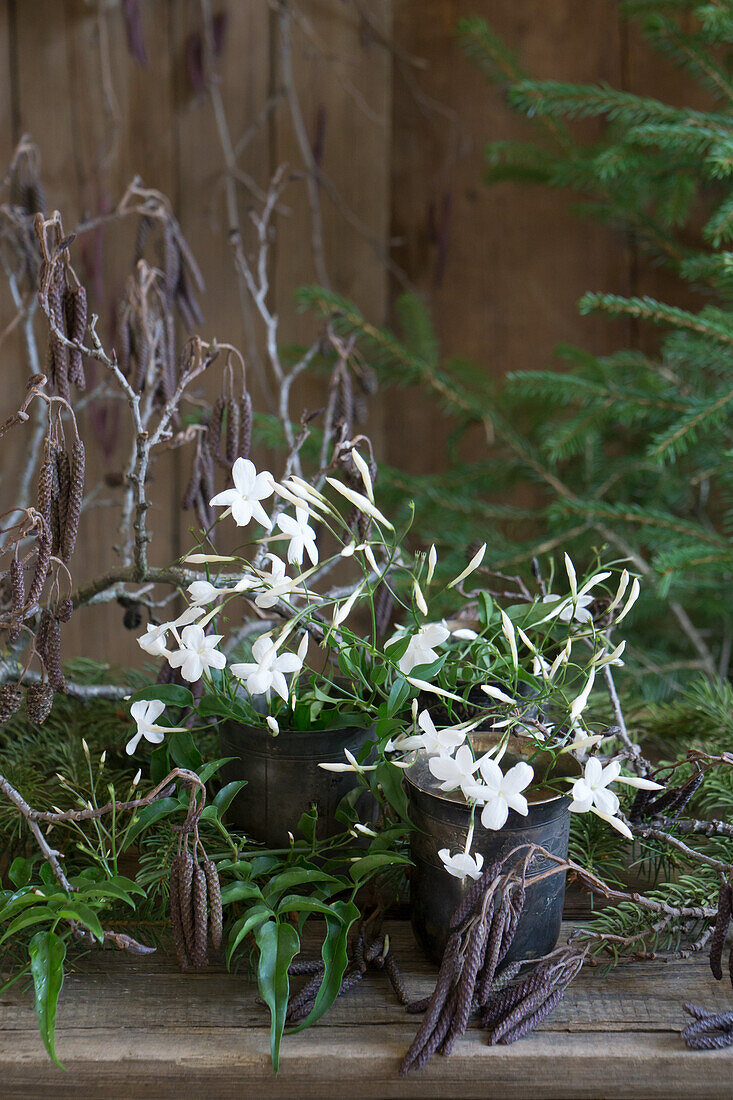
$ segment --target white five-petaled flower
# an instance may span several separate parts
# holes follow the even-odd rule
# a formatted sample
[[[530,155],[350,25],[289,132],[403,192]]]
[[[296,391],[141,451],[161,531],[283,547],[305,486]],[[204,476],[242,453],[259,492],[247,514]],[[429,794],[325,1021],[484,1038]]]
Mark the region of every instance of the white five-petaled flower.
[[[616,818],[620,803],[616,794],[608,789],[611,782],[621,782],[633,787],[649,790],[661,790],[663,786],[652,781],[635,777],[620,776],[621,764],[616,759],[603,767],[597,757],[592,757],[586,761],[584,775],[574,781],[571,792],[573,800],[570,806],[571,812],[593,812],[609,823],[630,840],[633,834],[623,822]]]
[[[139,647],[152,656],[160,656],[167,655],[167,635],[169,631],[177,632],[177,628],[185,626],[193,622],[204,613],[203,608],[199,606],[189,606],[177,619],[157,625],[149,623],[144,634],[137,639]]]
[[[438,855],[449,874],[459,879],[469,877],[475,880],[479,878],[482,870],[484,859],[482,854],[478,853],[475,857],[466,852],[461,852],[451,856],[449,848],[439,850]]]
[[[160,717],[165,708],[165,704],[160,700],[155,699],[147,701],[139,701],[132,704],[130,710],[131,716],[137,725],[137,730],[126,746],[127,755],[132,755],[135,751],[140,740],[144,738],[152,744],[160,744],[164,739],[165,734],[177,731],[181,728],[165,727],[156,724],[156,720]]]
[[[266,586],[264,591],[255,597],[255,604],[262,609],[267,609],[272,607],[283,597],[294,594],[302,594],[303,590],[296,588],[297,580],[289,578],[286,574],[286,564],[280,558],[273,554],[267,554],[270,564],[270,573],[262,572],[260,575]]]
[[[285,514],[279,516],[277,522],[279,528],[289,539],[287,558],[289,562],[301,565],[303,561],[304,553],[307,553],[313,565],[318,563],[318,552],[316,544],[316,535],[314,529],[308,525],[309,511],[304,507],[297,507],[295,518]]]
[[[348,762],[347,764],[336,762],[322,762],[318,765],[321,769],[337,773],[346,772],[353,772],[360,773],[376,770],[377,765],[360,764],[354,755],[350,750],[345,748],[344,753]]]
[[[197,682],[211,668],[224,669],[227,657],[216,648],[223,635],[206,635],[203,627],[196,624],[187,626],[181,631],[180,648],[168,654],[168,661],[171,667],[180,668],[182,677],[189,683]]]
[[[230,590],[226,588],[218,588],[208,580],[202,579],[190,583],[187,589],[192,605],[205,605],[213,602],[221,595],[226,593]]]
[[[422,627],[414,634],[410,638],[406,651],[397,663],[400,671],[407,675],[415,666],[431,664],[437,657],[436,647],[443,644],[450,635],[449,629],[440,623],[429,623]]]
[[[272,689],[286,702],[288,697],[288,683],[285,675],[299,672],[302,667],[308,644],[308,636],[304,634],[297,653],[287,652],[279,654],[277,641],[273,643],[271,631],[258,637],[252,647],[253,661],[235,664],[230,666],[231,673],[244,682],[247,690],[251,696],[268,695]]]
[[[427,709],[421,711],[417,719],[417,723],[423,733],[409,735],[390,744],[391,749],[409,751],[415,749],[423,749],[429,756],[440,755],[451,755],[465,741],[466,729],[459,726],[437,730]]]
[[[274,491],[273,476],[268,470],[258,473],[254,464],[251,460],[239,457],[235,462],[232,468],[233,487],[216,494],[210,501],[211,506],[230,507],[236,526],[247,526],[253,518],[269,530],[272,526],[271,521],[260,502],[270,497]]]
[[[439,780],[440,789],[444,791],[452,791],[460,788],[465,795],[467,789],[476,786],[475,772],[478,767],[478,762],[474,760],[470,747],[463,744],[455,753],[455,757],[444,755],[431,757],[428,762],[429,769],[433,776]]]
[[[533,768],[523,760],[517,763],[504,774],[498,762],[487,754],[477,763],[483,783],[467,787],[464,792],[468,798],[483,804],[481,821],[484,828],[494,830],[501,829],[506,822],[510,808],[525,817],[528,812],[527,798],[521,793],[534,778]]]
[[[564,598],[565,604],[558,613],[557,618],[564,622],[576,621],[582,623],[592,622],[592,613],[586,609],[593,603],[594,597],[587,594],[579,595],[576,602],[567,597],[563,598],[556,594],[549,593],[542,598],[542,603],[552,604]]]

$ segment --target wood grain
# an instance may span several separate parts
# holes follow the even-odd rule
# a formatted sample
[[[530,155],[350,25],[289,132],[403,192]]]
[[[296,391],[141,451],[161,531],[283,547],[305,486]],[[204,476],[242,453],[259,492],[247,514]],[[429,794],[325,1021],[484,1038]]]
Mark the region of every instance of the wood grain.
[[[605,978],[597,968],[586,968],[538,1032],[510,1047],[487,1047],[479,1028],[473,1025],[448,1059],[436,1057],[425,1070],[400,1080],[395,1071],[418,1023],[397,1004],[382,974],[371,973],[312,1030],[284,1039],[279,1078],[271,1075],[266,1011],[255,1002],[256,988],[241,975],[229,975],[219,967],[197,974],[180,975],[172,961],[159,955],[141,960],[100,952],[87,958],[66,981],[60,1007],[56,1049],[79,1090],[90,1096],[195,1096],[202,1089],[217,1097],[241,1096],[244,1088],[269,1097],[351,1095],[358,1097],[504,1096],[509,1097],[729,1097],[733,1052],[699,1054],[686,1051],[678,1035],[686,1019],[680,1005],[687,998],[713,1009],[729,1008],[731,992],[712,979],[704,957],[672,962],[650,961],[621,967]],[[46,1061],[29,995],[11,989],[0,1000],[0,1064],[5,1096],[41,1097],[48,1087],[68,1079]],[[430,991],[436,972],[419,954],[406,921],[389,924],[390,940],[410,994],[420,997]]]

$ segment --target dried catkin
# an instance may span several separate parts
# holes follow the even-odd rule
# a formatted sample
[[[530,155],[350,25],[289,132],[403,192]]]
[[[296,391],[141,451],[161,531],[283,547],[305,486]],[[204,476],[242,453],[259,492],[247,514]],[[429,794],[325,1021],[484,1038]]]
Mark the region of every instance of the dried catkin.
[[[202,867],[196,864],[193,871],[192,892],[192,904],[194,931],[194,944],[192,958],[193,964],[196,969],[201,969],[207,965],[208,919],[207,892],[207,877]]]
[[[25,593],[24,572],[22,562],[17,558],[12,558],[9,570],[11,597],[11,615],[14,622],[7,633],[7,640],[9,644],[13,645],[20,635],[25,604]]]
[[[238,404],[231,398],[228,398],[226,402],[226,435],[225,452],[228,466],[232,466],[238,456],[239,448],[240,426],[240,413]]]
[[[220,395],[214,403],[208,428],[208,445],[213,457],[220,466],[227,469],[227,461],[221,447],[221,431],[226,403],[224,397]]]
[[[249,458],[251,445],[253,422],[253,411],[252,400],[248,392],[245,390],[240,398],[239,407],[240,435],[238,449],[239,456],[245,459]]]
[[[28,608],[33,608],[41,595],[49,570],[51,554],[51,539],[48,526],[44,524],[39,531],[36,543],[37,552],[35,569],[28,592],[27,603]]]
[[[190,510],[194,505],[200,492],[201,484],[201,453],[198,445],[193,454],[191,474],[182,501],[182,506],[183,510]]]
[[[51,521],[51,510],[54,482],[57,476],[56,469],[56,453],[51,441],[47,439],[44,452],[44,458],[39,471],[36,506],[37,510],[43,517],[48,525]]]
[[[26,689],[25,701],[28,716],[34,724],[43,725],[48,717],[53,704],[54,692],[49,686],[41,683],[32,683]]]
[[[172,858],[170,872],[170,912],[173,942],[179,965],[182,970],[187,970],[190,963],[187,951],[181,912],[180,882],[183,857],[178,854]]]
[[[12,715],[19,709],[23,701],[23,693],[20,687],[16,684],[5,684],[0,686],[0,724],[7,722]]]
[[[87,316],[87,299],[85,287],[80,285],[73,289],[68,289],[65,298],[65,308],[67,331],[70,339],[78,343],[82,343],[86,334]],[[77,348],[69,348],[69,380],[82,392],[86,386],[82,352]]]
[[[204,873],[206,877],[209,907],[209,922],[212,947],[216,952],[220,949],[222,941],[223,923],[223,913],[220,882],[216,866],[212,860],[206,859],[203,864]]]
[[[82,440],[78,438],[74,441],[72,449],[69,493],[64,526],[62,533],[62,543],[61,548],[63,560],[68,563],[73,553],[77,538],[83,502],[85,478],[85,448]]]
[[[442,1053],[448,1055],[451,1051],[456,1039],[462,1037],[468,1024],[473,1004],[476,978],[484,959],[489,921],[483,917],[471,931],[460,983],[456,991],[455,1011],[442,1048]]]
[[[722,955],[731,915],[731,888],[729,882],[722,882],[719,890],[718,905],[715,927],[711,941],[709,961],[713,975],[718,980],[722,980]]]
[[[192,893],[194,870],[194,861],[190,852],[186,848],[181,856],[179,887],[180,906],[181,916],[187,952],[189,958],[193,959],[195,950],[195,934],[192,898]]]
[[[63,338],[66,334],[64,302],[66,283],[66,272],[63,264],[59,263],[56,267],[48,295],[49,316],[51,327],[49,347],[49,365],[51,369],[54,387],[58,395],[66,401],[70,400],[69,371],[69,349]]]
[[[56,617],[61,623],[65,623],[69,622],[72,616],[74,608],[72,597],[66,597],[59,600],[56,606],[55,613]]]
[[[62,533],[66,525],[71,479],[71,466],[68,454],[64,448],[59,448],[56,454],[56,481],[58,488],[56,497],[60,530]]]
[[[175,234],[170,221],[166,221],[163,233],[163,265],[166,299],[170,308],[173,302],[181,277],[181,256]]]

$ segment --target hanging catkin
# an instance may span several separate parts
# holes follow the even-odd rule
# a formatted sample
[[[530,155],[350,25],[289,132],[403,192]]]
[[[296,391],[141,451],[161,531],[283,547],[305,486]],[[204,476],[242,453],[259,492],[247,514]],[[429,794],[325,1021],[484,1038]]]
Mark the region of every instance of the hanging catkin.
[[[43,725],[50,714],[53,703],[54,693],[50,686],[40,683],[32,683],[26,689],[25,701],[28,716],[34,724]]]
[[[200,865],[196,864],[193,874],[192,895],[192,903],[194,934],[193,965],[197,969],[201,969],[207,965],[208,918],[207,895],[207,877],[204,870]]]
[[[18,711],[23,701],[23,692],[18,684],[4,684],[0,686],[0,724],[7,722],[10,717]]]
[[[72,555],[77,539],[83,501],[85,478],[85,450],[83,442],[80,438],[75,438],[72,449],[70,479],[68,499],[64,527],[62,532],[61,549],[63,559],[67,564]]]
[[[243,459],[248,459],[250,454],[253,423],[253,409],[251,396],[245,388],[240,398],[239,407],[240,436],[239,440],[238,453]]]
[[[13,626],[8,630],[7,639],[8,643],[12,645],[20,635],[25,605],[25,591],[24,572],[22,562],[15,556],[10,564],[11,613],[13,620]]]
[[[240,414],[239,405],[235,402],[233,398],[227,398],[226,403],[226,435],[225,452],[227,465],[231,468],[239,454],[240,430]]]
[[[221,946],[223,925],[223,913],[220,883],[215,863],[207,858],[203,863],[203,867],[206,878],[209,906],[209,922],[212,947],[217,952]]]
[[[170,910],[173,940],[177,958],[181,969],[186,970],[190,963],[187,951],[181,911],[181,876],[184,860],[180,852],[173,857],[170,870]]]
[[[63,338],[66,334],[64,302],[66,283],[66,273],[63,263],[57,263],[48,293],[49,316],[51,324],[49,343],[49,367],[56,393],[67,402],[70,398],[69,373],[69,350]]]
[[[78,343],[82,343],[86,334],[87,316],[87,301],[86,290],[81,284],[73,289],[67,288],[65,296],[65,312],[67,332],[70,339]],[[86,386],[82,353],[78,348],[69,348],[69,380],[82,392]]]

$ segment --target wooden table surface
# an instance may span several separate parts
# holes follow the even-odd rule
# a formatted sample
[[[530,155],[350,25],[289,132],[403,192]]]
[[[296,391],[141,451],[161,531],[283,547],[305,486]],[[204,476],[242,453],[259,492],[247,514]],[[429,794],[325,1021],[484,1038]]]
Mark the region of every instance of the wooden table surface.
[[[52,1089],[69,1090],[72,1097],[282,1097],[495,1097],[499,1098],[640,1097],[733,1097],[733,1051],[690,1053],[678,1035],[687,1019],[680,1006],[685,998],[712,1009],[731,1008],[733,995],[728,984],[714,982],[704,956],[674,962],[651,961],[622,966],[604,978],[598,968],[586,967],[557,1008],[533,1035],[511,1046],[488,1047],[481,1031],[473,1026],[447,1059],[438,1055],[421,1071],[399,1079],[396,1068],[419,1023],[397,1003],[384,975],[373,971],[312,1029],[284,1039],[278,1078],[270,1071],[267,1011],[255,1002],[256,988],[241,975],[229,975],[219,964],[202,973],[180,974],[172,960],[160,954],[139,958],[101,951],[87,957],[66,980],[59,1007],[57,1053],[70,1072],[65,1073],[48,1062],[37,1029],[30,994],[14,987],[0,997],[0,1097],[46,1098]],[[422,996],[429,992],[436,972],[420,957],[407,922],[392,921],[387,928],[410,995]]]

